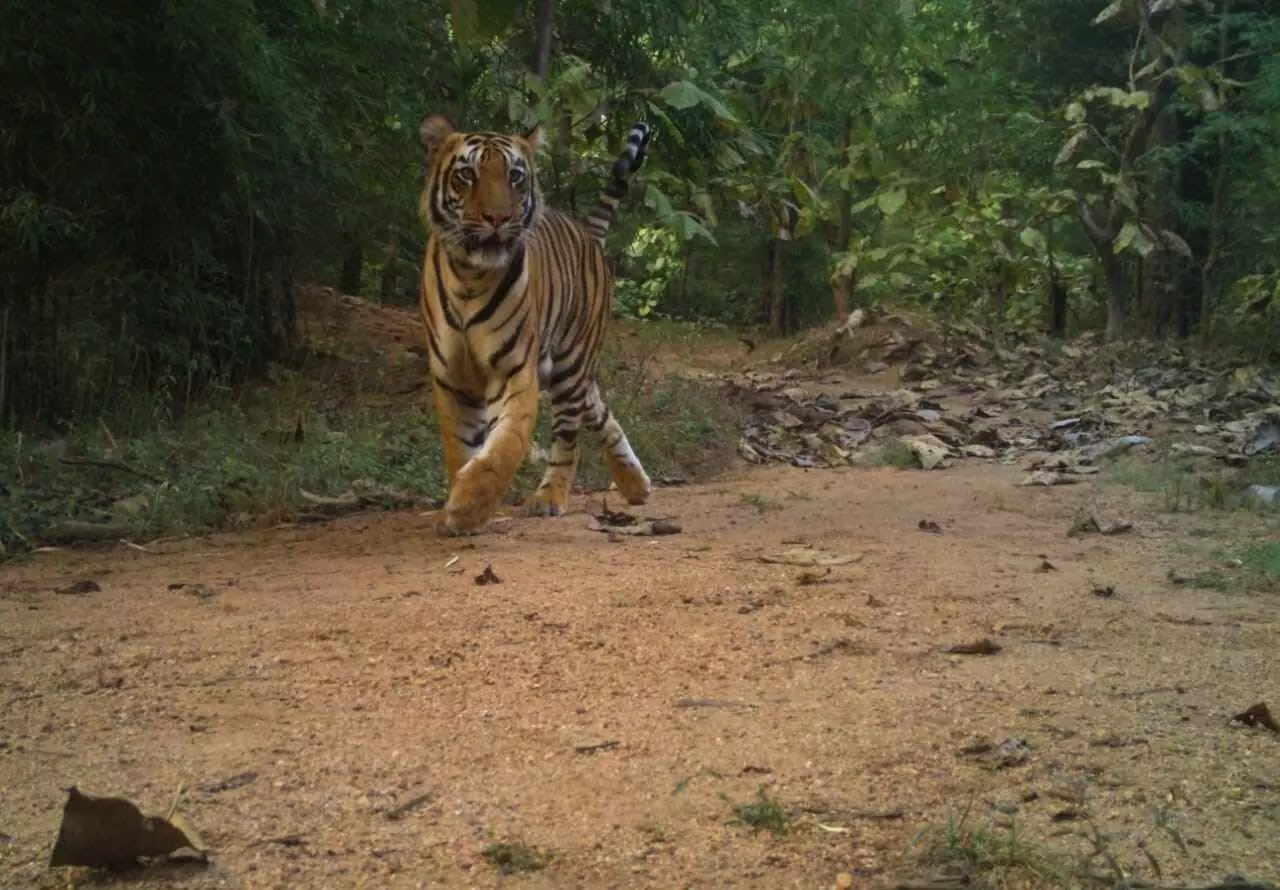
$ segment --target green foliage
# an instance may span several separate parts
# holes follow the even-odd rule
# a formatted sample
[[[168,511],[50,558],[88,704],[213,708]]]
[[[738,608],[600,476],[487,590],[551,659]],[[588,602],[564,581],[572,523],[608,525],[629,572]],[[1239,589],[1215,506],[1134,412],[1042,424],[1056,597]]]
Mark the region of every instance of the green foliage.
[[[767,830],[776,836],[786,835],[790,831],[791,820],[785,811],[768,794],[762,786],[757,793],[756,799],[752,802],[735,805],[733,809],[735,821],[750,827],[755,831]]]
[[[620,312],[770,324],[781,333],[828,316],[833,282],[858,301],[908,299],[997,325],[1044,325],[1051,293],[1065,294],[1075,327],[1108,323],[1114,333],[1193,333],[1274,355],[1280,332],[1276,251],[1280,196],[1280,15],[1263,4],[1106,3],[1101,0],[841,0],[794,6],[756,0],[651,0],[638,4],[558,0],[546,76],[529,73],[539,39],[537,4],[495,0],[364,0],[276,5],[202,0],[144,8],[127,5],[11,7],[0,20],[4,128],[0,156],[0,424],[66,427],[142,393],[178,416],[200,396],[250,377],[293,347],[293,283],[337,279],[395,300],[412,300],[423,233],[414,213],[421,167],[415,124],[429,111],[448,114],[462,127],[522,128],[541,121],[552,139],[541,177],[556,203],[580,213],[593,201],[631,121],[644,118],[659,128],[650,161],[610,241],[623,260]]]
[[[446,494],[439,433],[433,410],[398,398],[382,407],[376,399],[365,404],[358,392],[338,400],[344,384],[321,363],[294,370],[272,367],[271,383],[207,404],[176,420],[169,417],[166,401],[140,400],[128,416],[139,433],[127,434],[104,423],[77,427],[60,439],[37,439],[20,431],[0,433],[0,556],[24,551],[42,542],[64,540],[67,521],[105,523],[115,529],[110,536],[137,540],[291,519],[317,509],[306,494],[335,498],[351,492],[396,494],[389,506],[401,505],[400,495],[441,502]],[[603,391],[653,478],[713,476],[735,458],[738,418],[732,406],[701,382],[663,374],[651,359],[657,341],[642,340],[639,347],[622,354],[607,351],[601,377]],[[578,480],[587,487],[606,487],[611,479],[598,442],[589,435],[582,437],[583,460]],[[544,467],[531,462],[524,466],[514,495],[531,493]],[[549,411],[541,414],[542,442],[549,443]],[[363,356],[339,357],[353,365],[368,360]]]
[[[504,875],[543,870],[554,858],[554,853],[546,853],[521,842],[504,842],[486,845],[481,852],[481,856]]]
[[[1076,886],[1085,873],[1071,868],[1064,861],[1041,845],[1028,840],[1014,825],[999,827],[988,821],[976,824],[970,817],[970,810],[966,809],[959,817],[951,816],[945,825],[928,827],[917,834],[913,844],[921,861],[930,866],[960,868],[967,874],[977,874],[993,886],[1005,886],[1004,880],[1018,886],[1030,882],[1030,886]]]
[[[123,394],[144,391],[175,400],[180,408],[212,387],[259,370],[293,342],[295,277],[329,264],[329,254],[351,228],[370,227],[378,238],[395,216],[412,219],[402,195],[414,186],[403,116],[416,113],[420,58],[441,40],[413,3],[355,2],[321,15],[308,4],[262,7],[245,0],[201,1],[156,7],[54,5],[6,12],[0,42],[6,127],[0,154],[0,421],[64,425],[113,405]]]
[[[64,520],[109,522],[120,527],[125,536],[140,538],[200,532],[295,515],[310,508],[300,490],[323,496],[341,495],[359,484],[386,487],[429,498],[441,498],[444,492],[438,436],[432,413],[415,408],[384,417],[360,410],[329,422],[318,416],[300,442],[282,441],[263,428],[261,417],[235,402],[196,413],[180,424],[160,425],[146,435],[119,440],[104,427],[82,430],[62,440],[31,445],[22,433],[6,433],[0,440],[0,505],[6,520],[0,530],[0,545],[12,553],[45,539],[57,539]]]

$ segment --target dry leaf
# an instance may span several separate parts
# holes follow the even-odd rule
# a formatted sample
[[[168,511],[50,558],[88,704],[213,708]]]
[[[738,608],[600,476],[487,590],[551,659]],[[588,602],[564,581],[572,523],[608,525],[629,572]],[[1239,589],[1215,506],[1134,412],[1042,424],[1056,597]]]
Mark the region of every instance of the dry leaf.
[[[846,565],[861,561],[864,555],[859,552],[839,554],[812,548],[799,548],[758,556],[759,561],[768,564],[780,564],[809,567],[828,567]]]
[[[181,850],[191,850],[202,860],[208,849],[192,828],[173,811],[166,817],[144,815],[132,802],[121,798],[95,797],[84,794],[74,787],[69,788],[58,837],[49,860],[50,867],[77,866],[122,870],[137,866],[141,858],[167,857]]]

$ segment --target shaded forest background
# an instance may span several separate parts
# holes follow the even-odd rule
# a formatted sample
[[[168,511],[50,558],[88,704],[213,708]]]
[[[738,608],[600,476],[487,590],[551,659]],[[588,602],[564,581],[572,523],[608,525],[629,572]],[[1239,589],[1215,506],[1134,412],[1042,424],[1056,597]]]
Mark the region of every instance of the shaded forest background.
[[[0,29],[0,428],[62,428],[139,398],[164,398],[175,411],[263,370],[294,344],[298,284],[317,281],[386,301],[413,303],[423,231],[415,213],[422,168],[415,130],[424,113],[444,112],[462,126],[507,129],[542,121],[556,137],[541,177],[561,206],[584,208],[633,119],[655,122],[660,134],[641,188],[613,237],[622,272],[617,311],[794,330],[875,301],[912,305],[996,328],[1038,329],[1059,336],[1101,328],[1111,337],[1192,337],[1206,345],[1280,356],[1280,12],[1262,0],[808,0],[804,4],[753,0],[412,0],[163,0],[6,4]]]

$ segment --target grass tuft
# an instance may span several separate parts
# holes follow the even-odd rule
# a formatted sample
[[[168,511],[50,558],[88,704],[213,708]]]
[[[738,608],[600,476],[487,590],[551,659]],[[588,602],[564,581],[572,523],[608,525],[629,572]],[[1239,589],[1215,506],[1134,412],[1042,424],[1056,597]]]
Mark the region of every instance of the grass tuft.
[[[762,786],[758,791],[755,801],[733,806],[734,821],[748,826],[755,831],[768,830],[776,836],[783,836],[790,831],[790,819],[786,812],[772,799],[768,795]]]
[[[503,842],[488,845],[482,849],[481,856],[504,875],[510,875],[523,872],[530,872],[542,870],[554,859],[554,854],[540,851],[535,848],[519,842],[511,843]]]
[[[980,875],[985,879],[979,885],[998,886],[1067,886],[1072,872],[1064,863],[1042,846],[1032,842],[1019,833],[1015,824],[1000,828],[989,822],[974,824],[970,819],[970,810],[966,809],[957,819],[953,814],[944,826],[929,826],[916,835],[913,844],[918,861],[927,867],[959,871],[969,876]]]

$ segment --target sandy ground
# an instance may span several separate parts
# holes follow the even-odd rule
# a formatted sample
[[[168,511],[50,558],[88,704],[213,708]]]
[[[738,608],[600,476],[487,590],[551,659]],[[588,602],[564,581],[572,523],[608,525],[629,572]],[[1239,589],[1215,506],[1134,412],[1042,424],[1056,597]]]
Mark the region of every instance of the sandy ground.
[[[659,489],[641,515],[675,517],[681,534],[613,539],[587,526],[600,497],[576,499],[577,512],[557,519],[508,518],[466,542],[433,537],[428,517],[407,513],[161,544],[151,552],[41,553],[0,569],[0,884],[6,887],[62,887],[46,865],[68,786],[127,797],[160,812],[185,782],[184,813],[214,849],[211,867],[129,878],[140,886],[280,888],[377,887],[679,888],[876,886],[910,864],[912,837],[967,812],[971,823],[1015,824],[1020,834],[1064,852],[1089,852],[1095,832],[1118,867],[1169,885],[1241,876],[1280,880],[1280,736],[1229,724],[1229,717],[1264,698],[1280,706],[1279,598],[1261,591],[1185,589],[1167,583],[1169,568],[1202,565],[1222,542],[1273,533],[1250,514],[1161,514],[1152,501],[1107,483],[1019,489],[1017,470],[974,461],[942,471],[751,469],[714,484]],[[555,856],[543,870],[504,877],[481,853],[492,842],[522,843]],[[763,790],[793,817],[784,837],[735,823],[733,809]],[[761,562],[759,556],[809,545],[862,560],[824,570]],[[1065,535],[1082,508],[1136,521],[1134,533],[1115,537]],[[943,649],[988,637],[1002,648],[993,655],[957,655]],[[58,591],[87,579],[101,588],[81,595]],[[488,564],[500,583],[475,583]]]

